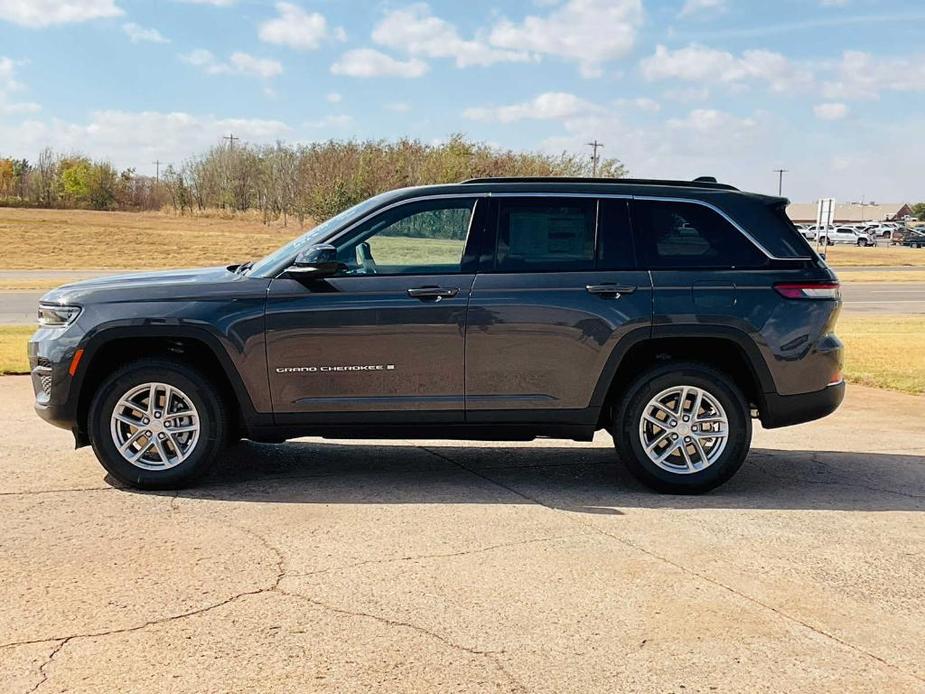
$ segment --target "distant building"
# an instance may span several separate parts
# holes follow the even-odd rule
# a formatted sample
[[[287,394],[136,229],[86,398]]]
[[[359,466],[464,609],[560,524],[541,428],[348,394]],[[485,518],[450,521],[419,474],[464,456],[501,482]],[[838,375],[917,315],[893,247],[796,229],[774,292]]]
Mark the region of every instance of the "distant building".
[[[891,221],[901,220],[913,214],[910,205],[906,203],[836,203],[834,224],[852,224],[864,222]],[[817,203],[792,203],[787,208],[787,213],[793,223],[805,223],[812,224],[816,223]]]

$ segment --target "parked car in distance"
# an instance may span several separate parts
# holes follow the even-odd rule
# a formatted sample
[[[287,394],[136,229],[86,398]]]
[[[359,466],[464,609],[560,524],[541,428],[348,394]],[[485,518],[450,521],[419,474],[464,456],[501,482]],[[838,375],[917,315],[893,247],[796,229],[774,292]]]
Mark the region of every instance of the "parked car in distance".
[[[913,230],[909,230],[904,236],[903,240],[901,241],[901,245],[914,248],[925,248],[925,233]]]
[[[846,226],[837,226],[825,231],[819,238],[819,242],[823,245],[849,244],[863,247],[876,245],[876,237],[865,231],[860,231],[854,227]]]
[[[750,447],[754,417],[767,429],[812,421],[835,411],[844,396],[842,345],[834,331],[841,304],[838,278],[788,222],[784,198],[748,193],[712,180],[672,181],[524,177],[407,188],[380,194],[336,215],[260,260],[217,267],[143,273],[89,280],[57,288],[40,298],[38,328],[28,345],[36,412],[49,423],[72,431],[77,446],[89,445],[111,477],[136,488],[176,488],[190,484],[223,459],[223,447],[242,438],[272,443],[303,436],[525,441],[540,436],[590,441],[600,429],[612,434],[618,459],[646,485],[667,493],[702,493],[727,481],[743,463]]]

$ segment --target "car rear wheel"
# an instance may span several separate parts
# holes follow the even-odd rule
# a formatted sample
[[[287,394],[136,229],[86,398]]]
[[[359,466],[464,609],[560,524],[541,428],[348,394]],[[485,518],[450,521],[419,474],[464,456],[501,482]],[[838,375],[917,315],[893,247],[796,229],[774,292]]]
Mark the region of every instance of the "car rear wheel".
[[[664,493],[693,494],[706,492],[726,482],[741,466],[749,450],[752,432],[748,403],[737,385],[723,373],[702,364],[686,363],[655,367],[639,375],[616,408],[612,431],[618,454],[633,475],[649,487]]]
[[[168,489],[186,486],[205,474],[215,461],[225,442],[225,407],[217,388],[198,372],[178,362],[150,359],[131,363],[114,372],[99,387],[91,403],[88,425],[92,447],[103,467],[115,478],[125,484],[142,489]]]

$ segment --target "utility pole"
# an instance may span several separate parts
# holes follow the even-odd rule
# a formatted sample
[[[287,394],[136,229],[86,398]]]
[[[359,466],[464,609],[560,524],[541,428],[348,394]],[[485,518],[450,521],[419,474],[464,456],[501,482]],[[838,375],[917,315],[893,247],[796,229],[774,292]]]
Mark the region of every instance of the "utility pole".
[[[237,137],[232,134],[228,135],[230,136],[224,136],[223,139],[229,141],[229,149],[233,149],[235,141],[237,141],[241,139]]]
[[[597,172],[599,161],[598,149],[602,149],[604,147],[603,143],[599,143],[595,138],[592,142],[587,143],[588,146],[592,147],[593,152],[591,160],[592,158],[593,177],[597,177]]]
[[[156,168],[156,183],[159,183],[159,167],[161,162],[158,160],[154,161]]]
[[[779,178],[779,186],[778,195],[781,196],[782,194],[782,186],[783,174],[789,172],[789,170],[783,169],[776,169],[772,171],[778,174]]]

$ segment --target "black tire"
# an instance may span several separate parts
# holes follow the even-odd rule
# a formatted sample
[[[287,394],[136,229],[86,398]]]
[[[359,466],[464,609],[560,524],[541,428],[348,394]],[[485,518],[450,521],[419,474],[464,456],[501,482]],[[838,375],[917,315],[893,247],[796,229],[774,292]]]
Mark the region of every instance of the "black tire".
[[[708,366],[697,363],[674,363],[645,370],[628,387],[621,402],[616,404],[612,430],[615,446],[619,456],[631,473],[645,485],[661,493],[678,494],[700,494],[713,489],[730,479],[743,464],[751,443],[752,425],[748,403],[739,387],[726,375]],[[701,470],[687,474],[682,474],[663,469],[650,460],[640,439],[639,427],[646,407],[655,396],[667,389],[683,385],[699,387],[716,399],[725,411],[729,426],[729,433],[725,449],[713,463]]]
[[[135,361],[120,368],[105,379],[95,393],[89,410],[88,427],[92,448],[101,464],[114,478],[127,485],[141,489],[175,489],[188,486],[207,473],[216,460],[227,441],[226,422],[226,406],[217,387],[196,370],[176,361],[158,358]],[[149,470],[134,465],[120,454],[110,430],[111,418],[119,399],[134,387],[150,382],[167,384],[178,389],[189,398],[199,414],[199,437],[187,458],[175,466],[160,470]]]
[[[858,239],[857,244],[858,247],[863,247],[869,245],[867,241],[863,239]]]
[[[830,241],[829,241],[828,237],[822,237],[820,240],[821,245],[824,247],[830,245]]]

